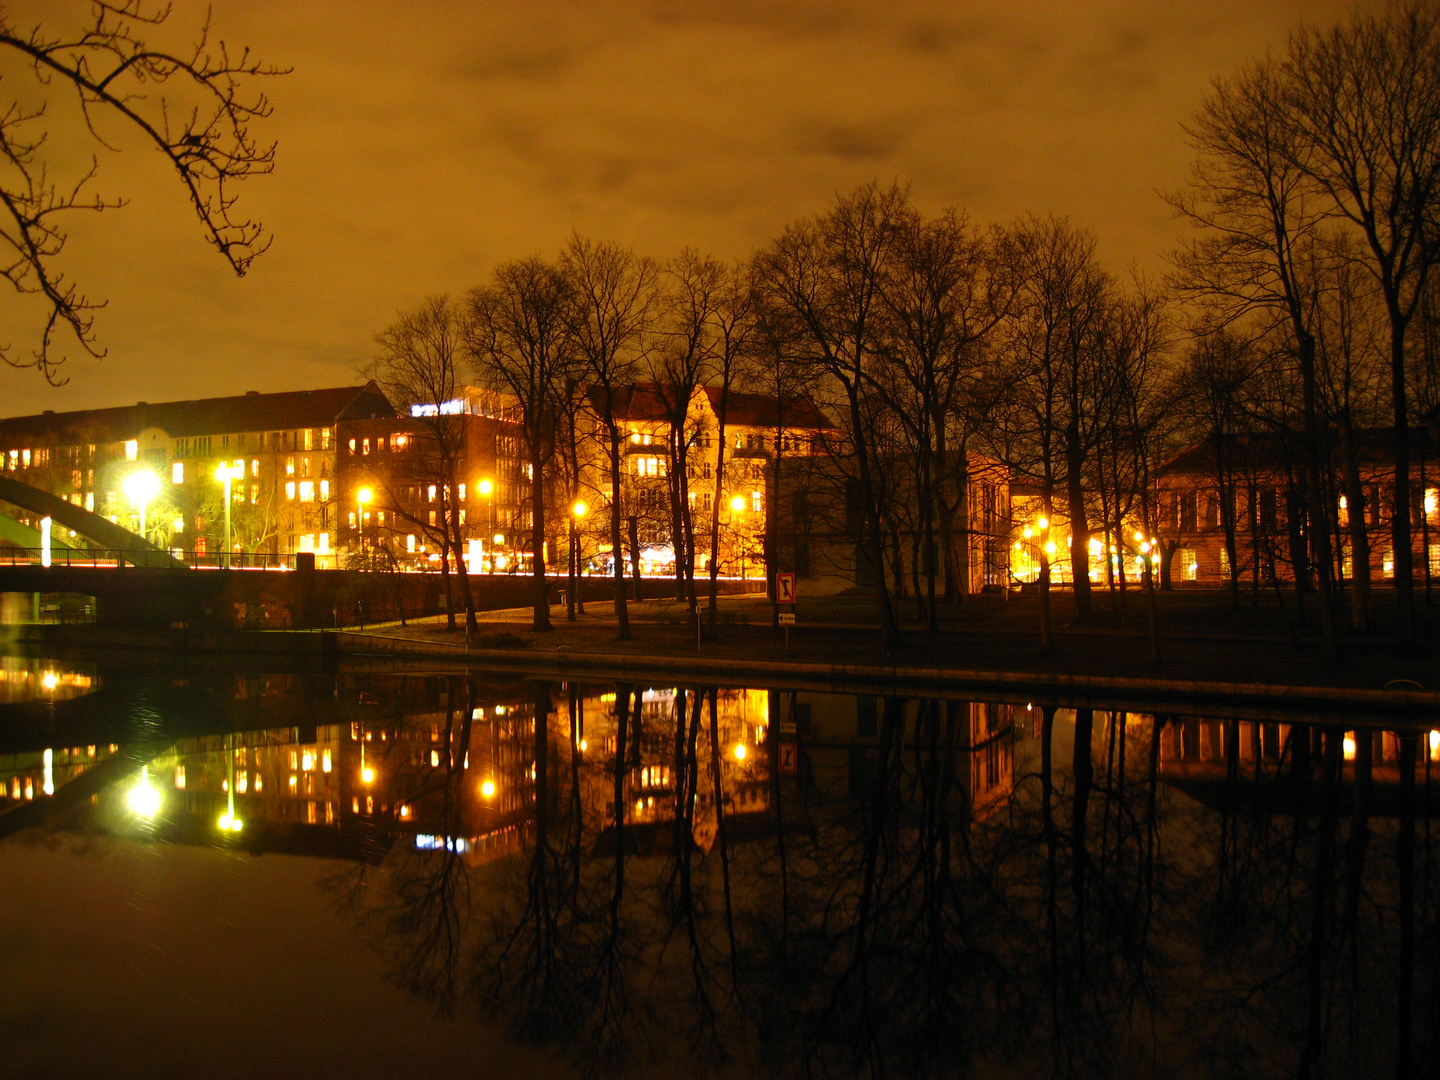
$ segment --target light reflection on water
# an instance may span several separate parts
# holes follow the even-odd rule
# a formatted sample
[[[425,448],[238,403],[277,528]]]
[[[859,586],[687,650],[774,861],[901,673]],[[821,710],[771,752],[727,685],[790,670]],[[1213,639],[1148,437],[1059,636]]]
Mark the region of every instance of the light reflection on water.
[[[404,987],[444,1009],[480,1013],[582,1065],[615,1071],[650,1059],[761,1062],[778,1073],[942,1075],[1037,1069],[1075,1075],[1152,1075],[1179,1063],[1199,1075],[1358,1075],[1434,1057],[1440,864],[1431,845],[1440,738],[1432,733],[957,701],[743,689],[534,682],[501,677],[356,673],[331,677],[227,673],[156,680],[92,679],[93,700],[68,703],[89,743],[39,746],[36,731],[0,751],[0,835],[10,809],[47,802],[65,831],[343,859],[326,889]],[[113,783],[67,796],[89,769],[130,753]],[[127,702],[145,723],[126,725]]]

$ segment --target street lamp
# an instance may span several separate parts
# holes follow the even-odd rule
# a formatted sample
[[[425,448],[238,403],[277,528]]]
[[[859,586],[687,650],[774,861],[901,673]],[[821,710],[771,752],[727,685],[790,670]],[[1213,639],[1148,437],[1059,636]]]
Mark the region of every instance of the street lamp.
[[[732,519],[731,526],[732,535],[736,550],[736,556],[740,566],[742,581],[745,576],[746,566],[741,535],[740,524]],[[745,509],[745,498],[740,495],[736,495],[729,501],[729,507],[733,515],[737,516],[742,515]]]
[[[148,503],[156,497],[160,489],[160,479],[150,470],[138,470],[129,474],[123,483],[123,492],[138,512],[140,537],[146,538],[146,511]]]
[[[487,522],[488,534],[494,534],[494,517],[493,494],[494,486],[491,478],[482,478],[478,484],[478,491],[485,498],[487,506]],[[491,568],[493,573],[493,550],[492,552]]]
[[[216,479],[222,482],[224,491],[224,556],[222,566],[229,568],[231,560],[231,521],[232,481],[244,476],[243,465],[232,465],[222,462],[217,468],[215,473]]]
[[[364,538],[363,533],[364,527],[365,507],[372,501],[373,491],[369,486],[358,488],[356,493],[357,505],[357,551],[363,558],[364,552]]]

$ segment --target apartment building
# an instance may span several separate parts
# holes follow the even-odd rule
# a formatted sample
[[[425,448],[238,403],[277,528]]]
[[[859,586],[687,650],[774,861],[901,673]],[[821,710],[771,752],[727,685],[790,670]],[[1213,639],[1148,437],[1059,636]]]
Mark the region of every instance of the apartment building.
[[[103,516],[186,558],[204,560],[223,548],[226,481],[219,478],[222,465],[229,476],[231,553],[277,559],[302,551],[315,551],[319,565],[334,564],[338,545],[341,486],[341,446],[347,444],[349,426],[396,414],[373,381],[364,385],[266,394],[253,391],[236,396],[26,416],[0,420],[0,459],[7,474]]]

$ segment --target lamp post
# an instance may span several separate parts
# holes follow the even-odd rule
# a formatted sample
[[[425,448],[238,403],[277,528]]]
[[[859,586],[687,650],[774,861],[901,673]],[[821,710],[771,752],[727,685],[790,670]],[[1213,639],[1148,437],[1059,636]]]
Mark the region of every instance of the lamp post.
[[[243,476],[243,466],[234,466],[227,463],[223,463],[216,468],[215,477],[223,484],[224,500],[224,542],[222,567],[229,568],[231,562],[231,523],[232,481]]]
[[[569,592],[567,596],[567,621],[575,621],[579,599],[576,595],[579,589],[581,562],[578,541],[579,537],[578,524],[588,511],[588,506],[584,501],[577,499],[572,505],[569,526],[569,555],[571,572]]]
[[[363,566],[364,548],[364,529],[365,507],[372,501],[373,493],[371,487],[366,486],[358,489],[356,493],[357,507],[357,552],[361,557]]]
[[[740,549],[740,527],[733,518],[743,515],[745,504],[744,496],[736,495],[731,500],[729,505],[732,512],[732,533],[736,547]],[[737,550],[737,558],[740,564],[740,576],[743,581],[745,577],[746,563],[742,552]]]
[[[146,540],[146,512],[148,503],[155,498],[160,489],[160,480],[154,473],[147,470],[138,470],[132,473],[124,480],[123,489],[129,501],[137,508],[139,521],[139,535]]]
[[[479,493],[485,498],[487,507],[487,537],[494,533],[493,485],[491,478],[482,478],[478,484]],[[482,565],[479,569],[483,572],[483,552],[482,555]],[[492,573],[493,571],[493,552],[492,554]]]

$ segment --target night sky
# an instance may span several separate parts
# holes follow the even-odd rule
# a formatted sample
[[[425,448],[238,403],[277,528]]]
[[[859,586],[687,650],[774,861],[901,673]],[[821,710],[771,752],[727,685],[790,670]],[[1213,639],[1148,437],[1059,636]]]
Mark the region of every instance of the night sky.
[[[908,181],[922,210],[957,204],[981,221],[1054,210],[1099,233],[1102,257],[1113,268],[1161,269],[1159,255],[1182,231],[1155,193],[1181,184],[1190,158],[1180,129],[1214,77],[1282,42],[1299,20],[1333,21],[1347,6],[1327,0],[1213,0],[1185,5],[1127,2],[1020,3],[767,0],[354,4],[216,0],[213,33],[294,71],[267,83],[276,110],[265,131],[280,142],[275,174],[242,185],[243,204],[275,233],[274,247],[240,280],[207,245],[166,163],[112,123],[116,153],[83,141],[61,109],[53,110],[52,160],[58,176],[74,178],[92,150],[99,156],[98,194],[131,198],[126,209],[72,218],[65,268],[92,297],[110,300],[95,322],[105,361],[70,360],[68,387],[51,390],[36,373],[0,367],[0,415],[348,383],[373,351],[372,336],[396,310],[434,292],[460,292],[481,281],[498,261],[558,250],[572,230],[621,241],[662,259],[686,244],[724,257],[743,257],[794,218],[821,211],[833,196],[872,179]],[[33,316],[8,293],[0,297],[0,340],[21,354],[34,345]],[[183,40],[203,21],[204,4],[180,0],[166,31]],[[56,19],[57,0],[5,4],[17,24]],[[14,96],[34,78],[9,55],[0,58],[0,88]]]

